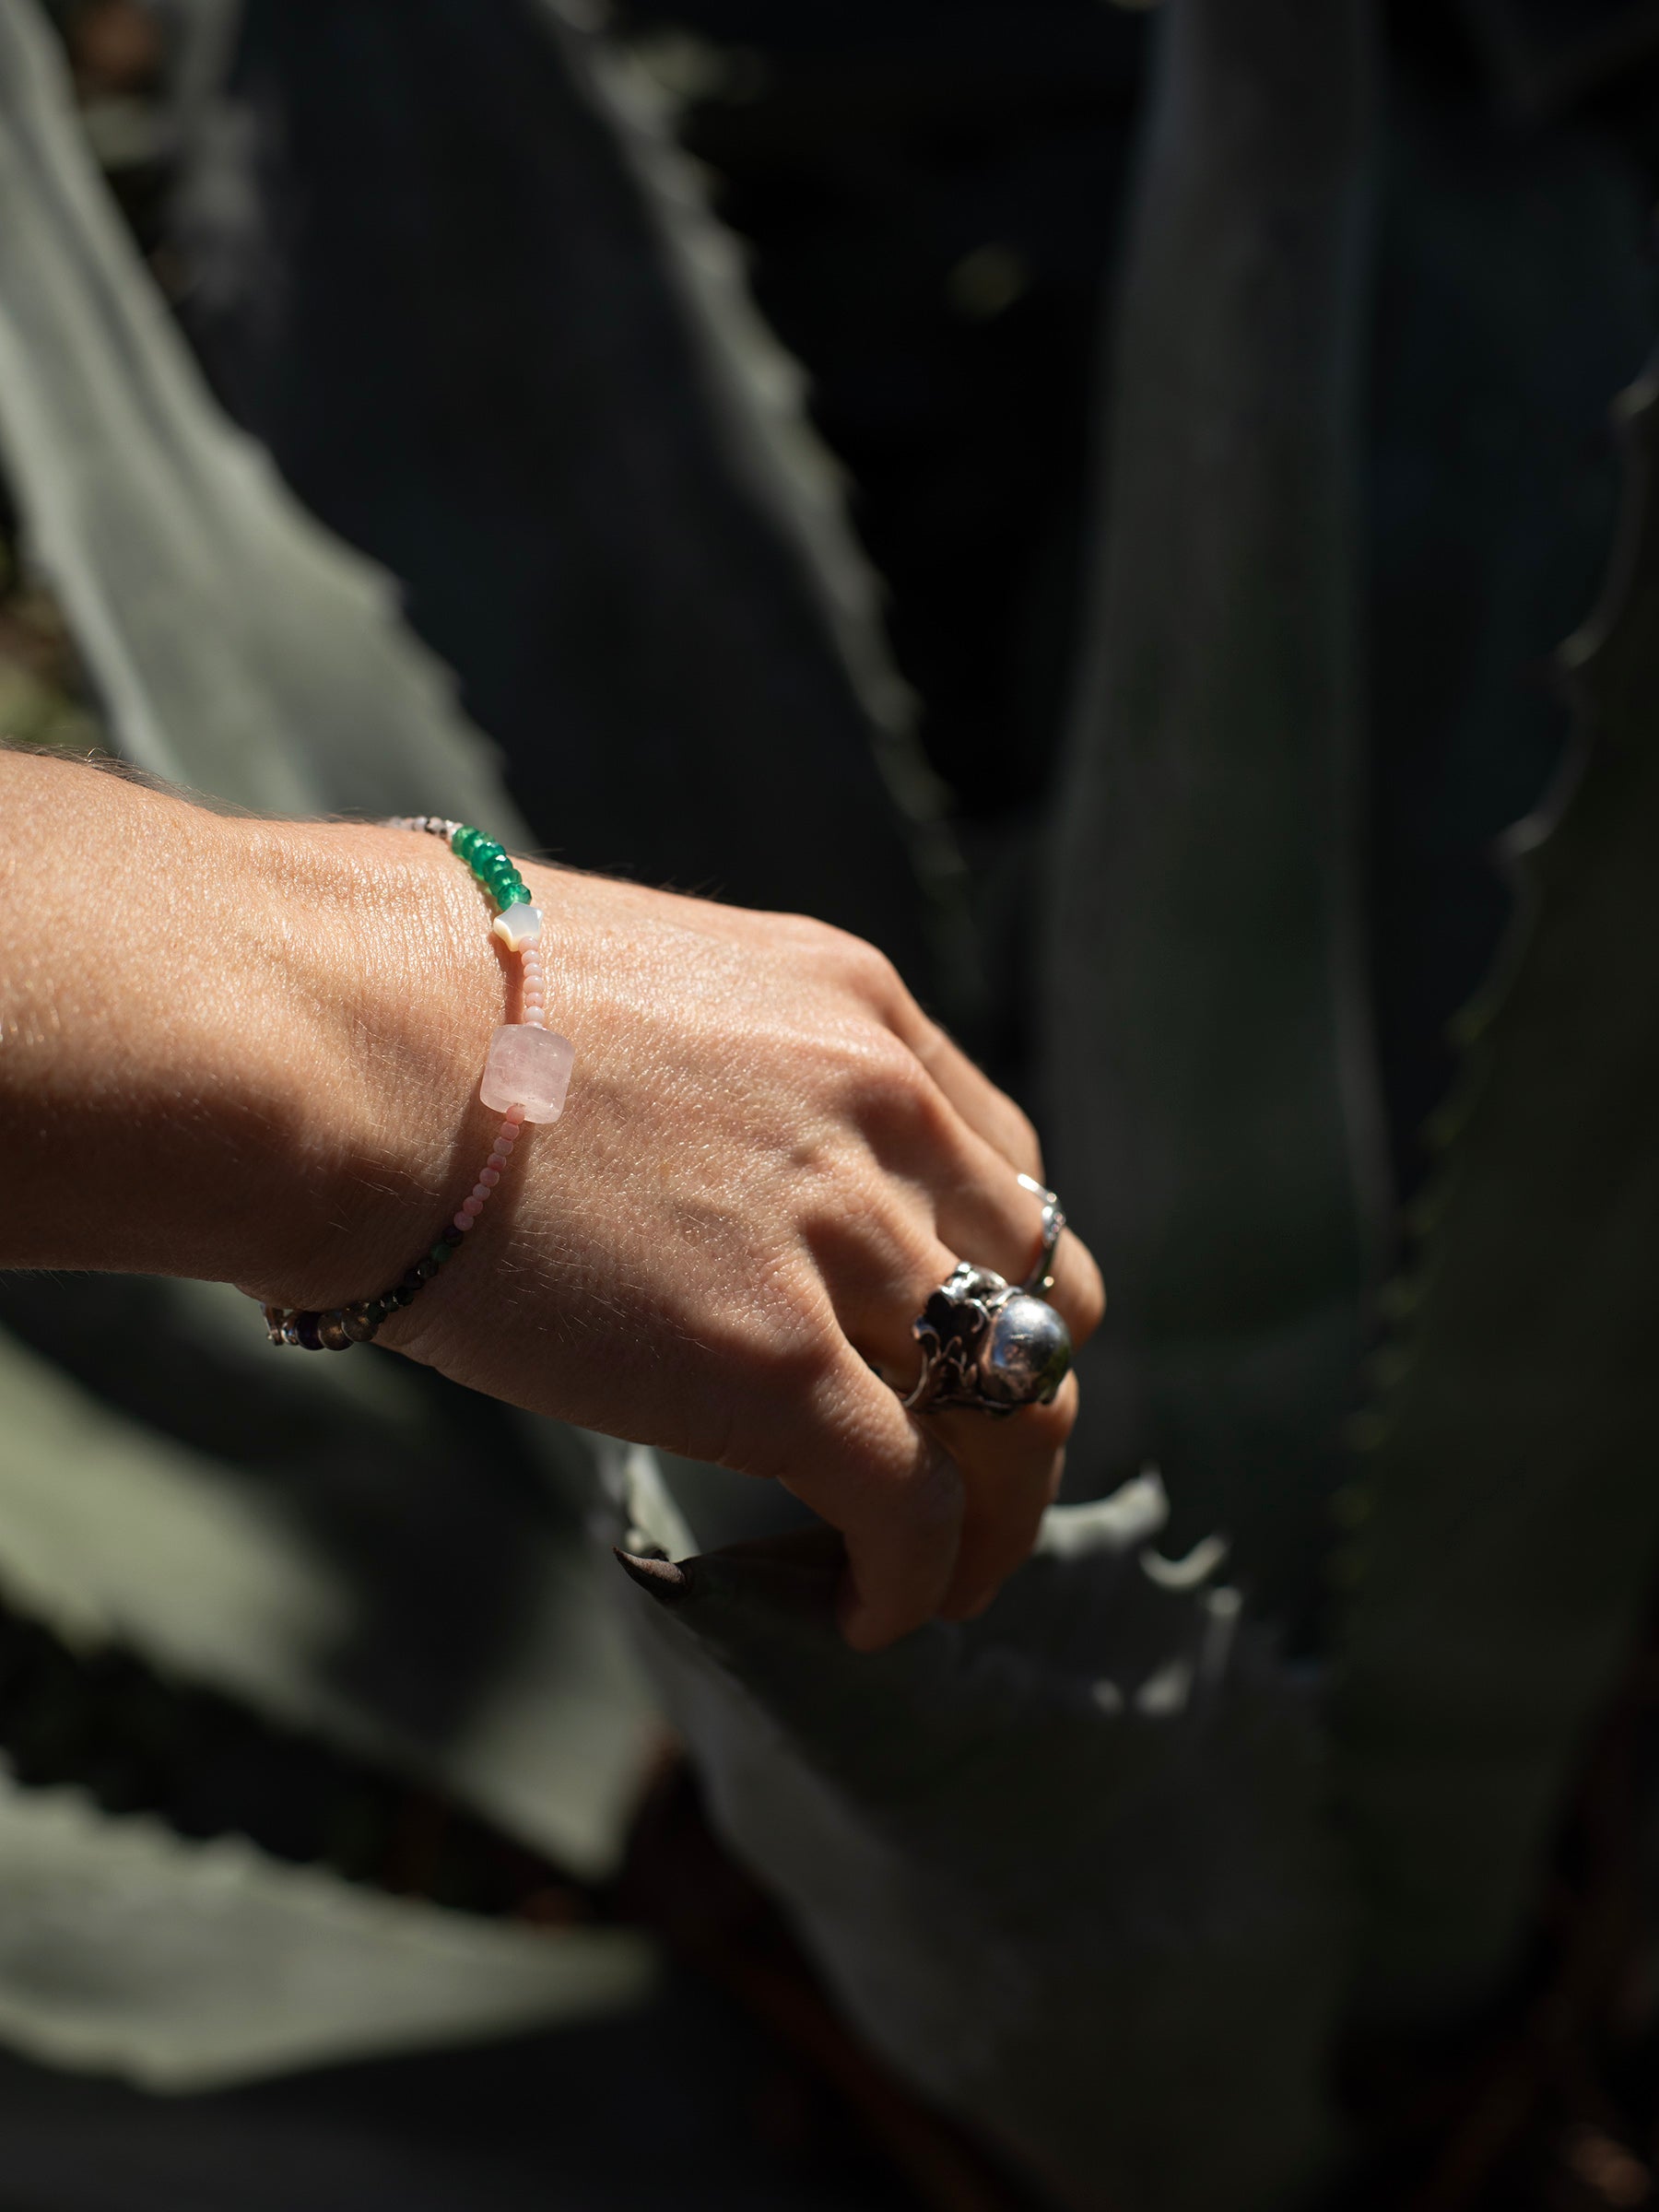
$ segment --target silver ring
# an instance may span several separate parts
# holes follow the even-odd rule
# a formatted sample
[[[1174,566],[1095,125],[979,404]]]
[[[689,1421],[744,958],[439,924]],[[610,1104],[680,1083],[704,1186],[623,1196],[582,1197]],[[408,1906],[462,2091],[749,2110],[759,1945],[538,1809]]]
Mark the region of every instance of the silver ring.
[[[912,1327],[924,1354],[921,1377],[901,1402],[914,1414],[963,1407],[1006,1417],[1028,1405],[1051,1403],[1072,1363],[1072,1344],[1065,1320],[1041,1294],[1053,1287],[1052,1261],[1066,1222],[1054,1194],[1021,1173],[1019,1183],[1042,1200],[1042,1242],[1038,1263],[1024,1284],[1011,1285],[997,1272],[962,1262],[931,1297]]]
[[[1017,1177],[1020,1186],[1041,1200],[1041,1248],[1038,1263],[1022,1286],[1023,1290],[1030,1295],[1040,1296],[1053,1288],[1055,1279],[1051,1268],[1054,1253],[1067,1222],[1055,1194],[1021,1171]]]

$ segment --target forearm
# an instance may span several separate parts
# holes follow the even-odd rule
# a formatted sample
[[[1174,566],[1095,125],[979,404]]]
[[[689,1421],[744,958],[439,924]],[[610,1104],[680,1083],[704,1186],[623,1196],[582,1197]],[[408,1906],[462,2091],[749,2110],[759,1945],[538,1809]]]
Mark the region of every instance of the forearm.
[[[429,841],[363,827],[265,822],[222,817],[79,764],[0,751],[0,1155],[6,1164],[0,1218],[0,1266],[125,1268],[286,1288],[317,1300],[357,1295],[402,1265],[449,1173],[449,1135],[461,1119],[500,998],[500,979],[464,875]]]

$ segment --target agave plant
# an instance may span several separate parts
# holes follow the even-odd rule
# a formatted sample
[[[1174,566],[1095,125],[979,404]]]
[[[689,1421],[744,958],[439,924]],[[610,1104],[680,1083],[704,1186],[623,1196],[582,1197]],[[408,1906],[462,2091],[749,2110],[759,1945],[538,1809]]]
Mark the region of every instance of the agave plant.
[[[471,1406],[392,1361],[271,1363],[223,1288],[119,1282],[12,1288],[0,1347],[0,1595],[71,1643],[133,1649],[159,1672],[441,1787],[581,1876],[615,1865],[661,1706],[732,1846],[778,1898],[866,2042],[924,2096],[971,2124],[1053,2201],[1081,2209],[1288,2206],[1341,2174],[1345,2124],[1328,2088],[1346,2025],[1441,2026],[1501,1995],[1525,1943],[1553,1820],[1627,1650],[1659,1555],[1646,1256],[1655,1203],[1643,1109],[1655,1093],[1653,393],[1626,406],[1634,464],[1624,541],[1602,614],[1573,649],[1580,770],[1525,838],[1517,922],[1500,971],[1466,1024],[1464,1074],[1372,1371],[1364,1357],[1394,1253],[1360,949],[1362,281],[1401,138],[1366,0],[1169,0],[1113,327],[1100,525],[1046,905],[1041,1087],[1073,1214],[1102,1248],[1114,1319],[1088,1360],[1076,1464],[1096,1501],[1055,1508],[1035,1555],[983,1618],[855,1659],[836,1641],[833,1545],[820,1530],[700,1549],[717,1479],[501,1412],[481,1459]],[[431,127],[434,56],[462,52],[452,121],[592,312],[533,318],[536,360],[559,394],[537,449],[563,539],[535,547],[547,700],[599,765],[571,783],[581,856],[644,862],[773,898],[779,854],[807,796],[888,858],[817,901],[881,936],[955,1005],[972,979],[928,967],[960,943],[959,879],[798,380],[752,313],[738,263],[615,56],[544,0],[484,10],[248,6],[236,100],[305,123],[287,138],[183,120],[252,163],[217,216],[200,152],[194,218],[228,284],[207,338],[226,386],[304,488],[314,459],[283,359],[238,267],[223,206],[253,209],[242,275],[275,250],[281,171],[259,159],[337,159],[335,41],[425,57],[396,76],[399,130]],[[235,804],[292,810],[451,810],[526,838],[488,745],[379,572],[312,521],[258,450],[227,426],[112,217],[30,0],[0,0],[0,449],[31,557],[64,605],[108,743],[139,765]],[[84,1794],[0,1791],[0,2033],[21,2049],[174,2088],[627,2004],[650,1962],[632,1935],[587,1929],[549,1943],[99,1813]],[[675,596],[652,679],[701,732],[635,825],[607,783],[645,708],[610,689],[572,579],[586,556],[629,635]],[[633,1588],[594,1552],[606,1499]],[[455,254],[432,196],[415,233]],[[794,750],[775,743],[781,702],[802,702]]]
[[[1183,1541],[1224,1526],[1245,1592],[1242,1636],[1197,1652],[1236,1605],[1141,1547],[1165,1510],[1149,1488],[1052,1515],[1041,1551],[980,1625],[928,1630],[884,1662],[853,1664],[836,1652],[806,1545],[686,1557],[688,1535],[636,1507],[653,1663],[735,1847],[783,1890],[842,2002],[893,2064],[1078,2207],[1288,2205],[1343,2170],[1343,2128],[1327,2085],[1344,2028],[1439,2030],[1477,2016],[1509,1987],[1535,1924],[1551,1837],[1576,1764],[1632,1647],[1659,1557],[1645,1263],[1653,1174],[1643,1124],[1659,1042],[1647,898],[1653,867],[1652,389],[1626,398],[1633,465],[1625,533],[1602,612],[1568,651],[1581,725],[1575,774],[1517,841],[1521,897],[1503,964],[1464,1024],[1465,1074],[1432,1132],[1441,1168],[1410,1215],[1411,1257],[1385,1291],[1386,1348],[1360,1371],[1389,1231],[1382,1123],[1357,961],[1356,256],[1377,182],[1376,63],[1367,10],[1190,4],[1170,10],[1118,327],[1097,651],[1079,694],[1051,915],[1048,1088],[1065,1184],[1105,1250],[1121,1311],[1086,1376],[1098,1413],[1081,1433],[1091,1473],[1150,1447],[1163,1461]],[[1250,1634],[1255,1618],[1293,1632],[1311,1657],[1291,1667]],[[1150,1641],[1148,1573],[1168,1609]]]

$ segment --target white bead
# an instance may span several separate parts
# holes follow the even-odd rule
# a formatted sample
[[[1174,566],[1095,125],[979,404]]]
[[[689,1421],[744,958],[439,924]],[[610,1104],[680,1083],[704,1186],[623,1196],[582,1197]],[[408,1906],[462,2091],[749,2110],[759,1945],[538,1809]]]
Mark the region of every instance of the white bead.
[[[512,950],[519,951],[538,942],[542,926],[542,914],[533,904],[520,901],[502,910],[491,924],[492,933]]]

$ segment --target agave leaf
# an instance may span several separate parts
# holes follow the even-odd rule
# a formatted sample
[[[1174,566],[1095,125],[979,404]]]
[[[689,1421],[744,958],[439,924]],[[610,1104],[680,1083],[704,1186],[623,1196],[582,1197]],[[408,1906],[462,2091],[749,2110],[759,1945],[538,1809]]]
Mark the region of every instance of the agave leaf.
[[[877,940],[925,987],[927,923],[959,908],[957,864],[879,625],[877,584],[845,522],[841,481],[805,417],[802,378],[749,304],[735,243],[708,210],[704,187],[613,52],[547,0],[353,0],[311,11],[249,0],[228,96],[206,112],[187,176],[177,244],[199,281],[192,312],[218,383],[311,507],[403,576],[421,631],[461,673],[474,712],[510,752],[514,792],[566,859],[820,915]]]
[[[1398,1287],[1390,1385],[1364,1429],[1370,1448],[1347,1503],[1359,1531],[1348,1564],[1357,1577],[1337,1714],[1339,1774],[1367,1908],[1359,2003],[1377,2016],[1431,2018],[1486,1999],[1516,1960],[1566,1783],[1648,1606],[1659,1553],[1659,1394],[1653,1364],[1659,1167],[1651,1132],[1659,1102],[1659,505],[1653,481],[1659,387],[1650,373],[1624,403],[1631,482],[1621,538],[1602,610],[1567,651],[1580,719],[1581,765],[1561,802],[1516,841],[1524,902],[1504,972],[1465,1025],[1472,1051],[1460,1092],[1441,1120],[1444,1167],[1418,1214],[1424,1238],[1414,1277]]]
[[[29,0],[0,1],[0,451],[32,554],[64,605],[119,749],[147,771],[220,798],[277,813],[429,811],[453,813],[524,840],[492,771],[488,748],[454,707],[449,677],[398,625],[387,579],[308,519],[253,444],[226,424],[125,236],[74,124],[62,60]]]
[[[1342,1914],[1337,1881],[1321,1830],[1311,1733],[1300,1698],[1257,1651],[1235,1646],[1236,1595],[1147,1571],[1147,1547],[1168,1512],[1160,1485],[1145,1477],[1099,1504],[1050,1513],[1040,1549],[979,1623],[931,1626],[874,1659],[851,1654],[832,1626],[840,1547],[822,1530],[687,1559],[624,1559],[641,1589],[642,1630],[666,1700],[705,1777],[712,1815],[740,1855],[778,1892],[860,2033],[915,2086],[1013,2153],[1068,2206],[1175,2208],[1264,2205],[1307,2178],[1327,2145],[1319,2080],[1340,1976]],[[635,1527],[662,1527],[659,1507],[635,1492]]]
[[[1432,1159],[1421,1134],[1453,1083],[1460,1055],[1452,1032],[1457,1016],[1493,971],[1510,918],[1512,894],[1494,854],[1498,841],[1547,797],[1568,733],[1562,700],[1537,674],[1596,598],[1618,512],[1619,469],[1606,429],[1608,400],[1639,371],[1659,324],[1651,239],[1652,194],[1616,133],[1568,124],[1518,131],[1512,121],[1447,99],[1432,71],[1397,59],[1390,82],[1384,195],[1376,262],[1368,477],[1371,935],[1377,1028],[1402,1188],[1414,1191]]]
[[[531,1430],[389,1359],[284,1362],[270,1358],[252,1308],[224,1288],[107,1279],[7,1281],[0,1309],[36,1350],[56,1358],[79,1389],[18,1348],[0,1346],[1,1579],[64,1634],[114,1635],[159,1665],[248,1700],[264,1712],[418,1771],[582,1874],[609,1870],[653,1733],[647,1697],[598,1590],[584,1520],[595,1480],[591,1446],[550,1423]],[[222,800],[282,809],[453,809],[511,834],[514,820],[485,745],[454,709],[447,677],[399,625],[385,580],[307,519],[255,450],[225,425],[124,238],[77,135],[56,50],[27,0],[0,0],[0,440],[33,546],[67,608],[119,750]]]
[[[1055,1177],[1108,1272],[1115,1318],[1083,1357],[1083,1414],[1071,1461],[1095,1485],[1149,1457],[1165,1468],[1182,1544],[1218,1528],[1231,1538],[1240,1577],[1271,1613],[1303,1621],[1315,1587],[1341,1418],[1352,1391],[1382,1175],[1356,954],[1355,795],[1360,748],[1355,642],[1356,370],[1372,158],[1373,53],[1366,0],[1188,0],[1166,10],[1112,359],[1111,433],[1086,663],[1065,766],[1047,938],[1044,1090]]]
[[[235,1839],[189,1844],[150,1820],[106,1820],[73,1792],[22,1791],[0,1775],[0,2040],[45,2063],[117,2074],[154,2090],[208,2090],[296,2066],[511,2033],[635,2004],[648,1990],[653,1973],[649,1947],[626,1930],[571,1929],[548,1935],[367,1893],[323,1872],[276,1865]]]
[[[386,1358],[363,1362],[355,1384],[320,1361],[302,1379],[261,1372],[239,1300],[221,1288],[163,1288],[218,1313],[224,1338],[200,1319],[181,1339],[214,1422],[234,1390],[237,1431],[253,1426],[266,1457],[241,1465],[114,1410],[0,1334],[0,1592],[79,1645],[122,1644],[174,1677],[219,1688],[271,1719],[433,1783],[583,1877],[611,1872],[655,1729],[652,1705],[594,1571],[585,1518],[592,1479],[580,1441],[549,1424],[534,1424],[535,1447],[581,1451],[563,1497],[528,1464],[503,1475],[512,1416],[482,1466],[468,1465],[465,1438],[421,1399],[415,1372]],[[163,1403],[177,1394],[165,1331],[147,1347]]]

